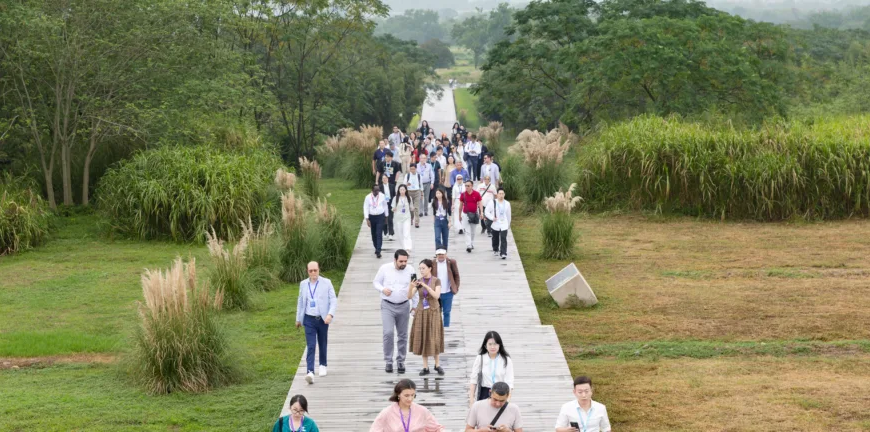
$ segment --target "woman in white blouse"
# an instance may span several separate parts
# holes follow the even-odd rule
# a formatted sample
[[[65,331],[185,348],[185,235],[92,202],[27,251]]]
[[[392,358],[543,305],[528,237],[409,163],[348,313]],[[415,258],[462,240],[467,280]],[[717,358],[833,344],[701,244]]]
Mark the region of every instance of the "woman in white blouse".
[[[392,198],[391,206],[395,231],[399,236],[401,242],[402,248],[410,253],[412,251],[411,232],[411,225],[412,213],[416,210],[413,202],[408,195],[407,187],[403,184],[397,187],[396,192],[396,196]]]
[[[496,198],[488,203],[484,211],[486,218],[491,221],[492,237],[492,247],[494,255],[506,260],[507,254],[507,236],[511,220],[511,210],[510,203],[504,199],[505,193],[503,188],[499,188]]]
[[[475,401],[482,400],[489,398],[492,385],[497,382],[505,382],[510,386],[512,395],[514,384],[514,374],[513,363],[503,345],[500,335],[494,331],[490,331],[486,335],[473,364],[469,392],[469,405],[473,405]]]
[[[491,182],[491,177],[487,175],[483,177],[483,181],[478,184],[477,189],[482,198],[481,202],[485,210],[489,203],[495,199],[497,194],[497,186]],[[481,221],[481,233],[486,233],[491,236],[491,220],[485,213],[486,219]]]
[[[456,180],[452,188],[453,210],[452,214],[454,219],[454,225],[456,228],[458,234],[463,234],[462,224],[459,218],[461,211],[461,206],[460,199],[461,195],[464,191],[464,179],[462,175],[457,175]]]

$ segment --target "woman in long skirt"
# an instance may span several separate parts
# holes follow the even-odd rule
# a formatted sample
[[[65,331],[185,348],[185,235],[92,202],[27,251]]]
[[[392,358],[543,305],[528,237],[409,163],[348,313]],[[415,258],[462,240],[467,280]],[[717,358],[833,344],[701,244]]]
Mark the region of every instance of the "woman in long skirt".
[[[435,364],[434,369],[439,375],[444,375],[444,371],[441,367],[439,357],[444,351],[444,332],[441,313],[438,300],[440,296],[441,286],[439,279],[431,275],[433,263],[430,259],[423,259],[419,266],[419,278],[412,282],[408,295],[409,300],[418,295],[419,300],[414,317],[410,338],[410,352],[422,356],[423,369],[419,372],[421,376],[429,375],[430,371],[428,367],[428,357],[434,357]]]

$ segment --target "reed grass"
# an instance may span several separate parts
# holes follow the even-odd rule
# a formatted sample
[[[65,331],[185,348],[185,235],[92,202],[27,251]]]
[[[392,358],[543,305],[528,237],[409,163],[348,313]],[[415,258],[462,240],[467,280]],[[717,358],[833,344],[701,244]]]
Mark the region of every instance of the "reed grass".
[[[520,178],[518,182],[522,189],[522,195],[528,210],[532,211],[543,202],[545,198],[553,194],[566,184],[569,174],[569,169],[563,164],[563,160],[570,147],[578,141],[578,136],[573,134],[565,125],[561,124],[558,128],[552,130],[545,134],[538,131],[524,130],[517,137],[516,142],[509,150],[509,154],[521,157],[524,165],[519,172]]]
[[[621,205],[660,212],[675,211],[720,218],[748,218],[762,220],[784,220],[796,217],[808,219],[830,219],[870,215],[870,116],[819,119],[810,123],[796,122],[769,122],[757,131],[687,122],[675,117],[642,116],[604,129],[580,155],[581,190],[596,206],[607,207]]]
[[[282,221],[280,261],[281,265],[281,279],[287,282],[297,282],[307,277],[307,263],[315,259],[315,247],[311,232],[307,227],[304,204],[292,191],[286,191],[282,197]]]
[[[245,251],[245,260],[247,267],[248,277],[253,287],[259,290],[266,291],[277,289],[280,285],[280,251],[279,242],[272,224],[268,220],[255,229],[250,218],[246,221],[241,221],[242,236],[247,238],[247,247]]]
[[[543,218],[541,227],[542,243],[541,256],[546,259],[561,260],[568,259],[574,256],[575,246],[578,236],[574,229],[574,220],[571,213],[582,198],[572,195],[577,184],[572,184],[565,193],[560,190],[551,197],[545,198],[546,213]]]
[[[315,160],[309,160],[304,157],[300,157],[299,162],[302,181],[302,190],[307,196],[313,200],[317,200],[322,195],[320,182],[321,176],[321,169],[319,163]]]
[[[344,269],[349,262],[353,246],[345,226],[335,207],[329,204],[324,200],[318,200],[315,206],[315,217],[318,234],[318,255],[317,259],[323,270],[338,269]]]
[[[505,191],[506,198],[510,200],[521,200],[523,191],[522,173],[525,168],[522,157],[514,154],[509,154],[501,159],[502,185]]]
[[[140,239],[170,238],[177,241],[204,240],[206,232],[212,227],[221,238],[232,238],[239,220],[252,216],[257,223],[268,217],[273,176],[281,165],[278,157],[265,151],[221,152],[212,147],[164,147],[142,152],[107,172],[100,182],[97,193],[99,211],[105,216],[114,232]]]
[[[50,210],[38,191],[36,184],[25,179],[14,177],[7,172],[0,180],[0,235],[0,256],[14,253],[30,249],[40,244],[47,238],[51,225],[51,214]]]
[[[207,246],[214,265],[210,273],[210,283],[212,287],[222,294],[223,302],[223,308],[244,310],[248,308],[250,303],[250,294],[255,288],[249,276],[246,256],[248,245],[248,235],[243,235],[240,240],[230,251],[213,230],[207,233]]]
[[[486,126],[480,127],[477,134],[482,139],[490,153],[497,156],[501,156],[501,135],[504,131],[503,124],[497,121],[492,121]]]
[[[215,317],[223,302],[220,290],[212,297],[207,286],[197,284],[195,260],[191,259],[186,265],[179,256],[169,270],[163,271],[146,270],[141,279],[145,304],[140,303],[138,308],[140,323],[135,332],[131,366],[134,379],[143,385],[150,394],[166,394],[176,392],[203,392],[235,381],[239,376],[238,370],[234,367],[224,333]]]

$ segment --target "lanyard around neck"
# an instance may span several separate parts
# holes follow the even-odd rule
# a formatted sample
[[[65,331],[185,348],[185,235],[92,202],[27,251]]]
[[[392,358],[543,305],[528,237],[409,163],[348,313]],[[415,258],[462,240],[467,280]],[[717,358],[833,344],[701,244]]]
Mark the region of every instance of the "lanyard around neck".
[[[500,356],[498,353],[495,359],[491,359],[491,386],[495,384],[496,376],[496,371],[498,363]]]
[[[406,425],[404,416],[401,409],[401,407],[397,402],[397,405],[400,415],[403,428],[405,432],[410,432],[411,421],[411,417],[412,413],[411,407],[409,407],[409,413],[407,425]]]
[[[578,419],[582,427],[582,431],[585,432],[587,431],[587,427],[591,418],[591,413],[593,408],[590,404],[590,407],[587,413],[586,419],[587,420],[583,421],[582,411],[581,408],[578,403],[577,411],[578,413]]]
[[[316,292],[316,290],[319,284],[319,277],[314,286],[314,288],[312,291],[310,280],[309,278],[308,288],[310,296],[310,299],[314,300],[314,296]]]
[[[290,432],[298,432],[302,427],[303,426],[305,418],[303,414],[301,421],[300,422],[299,429],[296,429],[293,421],[293,417],[291,413],[290,418]]]

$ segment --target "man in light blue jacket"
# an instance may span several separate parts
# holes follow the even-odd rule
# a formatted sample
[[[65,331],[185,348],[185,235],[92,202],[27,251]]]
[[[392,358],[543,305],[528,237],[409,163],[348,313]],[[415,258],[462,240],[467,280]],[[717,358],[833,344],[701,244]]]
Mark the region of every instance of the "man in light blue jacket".
[[[319,264],[313,260],[307,266],[309,278],[301,282],[297,304],[296,321],[297,328],[304,325],[307,348],[306,356],[307,370],[306,380],[309,384],[313,384],[314,374],[314,365],[315,349],[319,344],[319,377],[327,376],[327,336],[329,325],[334,317],[336,306],[336,295],[335,290],[330,280],[319,275]]]

